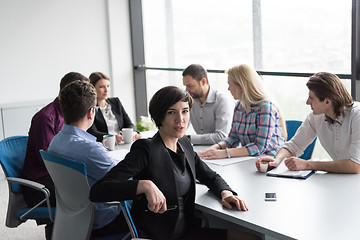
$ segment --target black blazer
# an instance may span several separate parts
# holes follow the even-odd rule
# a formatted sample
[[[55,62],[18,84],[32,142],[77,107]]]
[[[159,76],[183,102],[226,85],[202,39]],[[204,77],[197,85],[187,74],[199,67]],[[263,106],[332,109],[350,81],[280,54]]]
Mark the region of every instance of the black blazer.
[[[108,98],[106,101],[111,107],[112,112],[115,116],[119,125],[120,129],[125,128],[133,128],[136,132],[136,128],[134,125],[131,121],[120,101],[119,98],[115,97],[116,98]],[[108,128],[102,112],[100,110],[96,113],[93,125],[86,131],[88,132],[97,138],[97,141],[101,142],[103,139],[103,135],[109,134],[108,133]]]
[[[167,211],[162,214],[156,214],[149,211],[145,211],[148,203],[144,194],[136,195],[137,186],[139,180],[151,180],[163,193],[167,202],[167,206],[178,205],[178,200],[177,189],[171,157],[158,132],[153,138],[136,140],[133,144],[130,152],[126,155],[125,159],[112,169],[101,179],[93,185],[90,194],[90,199],[95,202],[114,201],[118,201],[134,199],[131,212],[136,227],[139,233],[140,237],[156,239],[170,239],[175,227],[179,213],[178,209]],[[179,143],[185,154],[186,158],[191,170],[190,173],[193,179],[191,188],[185,200],[185,216],[189,217],[186,221],[187,225],[191,220],[194,210],[195,194],[195,179],[208,186],[216,196],[221,197],[221,190],[232,190],[228,185],[217,173],[212,170],[200,159],[187,138],[181,138]],[[134,180],[127,180],[132,176]]]

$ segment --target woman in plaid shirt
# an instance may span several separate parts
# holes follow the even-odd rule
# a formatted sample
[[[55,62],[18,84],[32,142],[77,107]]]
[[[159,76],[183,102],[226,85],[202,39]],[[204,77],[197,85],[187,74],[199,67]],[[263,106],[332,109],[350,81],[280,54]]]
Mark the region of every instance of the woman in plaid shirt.
[[[227,72],[228,74],[228,88],[235,100],[239,100],[235,107],[234,112],[231,130],[227,139],[213,145],[205,151],[199,153],[200,157],[207,159],[225,158],[247,156],[252,156],[264,154],[274,156],[286,139],[286,135],[285,122],[282,118],[275,104],[269,100],[265,94],[262,86],[260,77],[255,70],[244,64],[230,68]]]

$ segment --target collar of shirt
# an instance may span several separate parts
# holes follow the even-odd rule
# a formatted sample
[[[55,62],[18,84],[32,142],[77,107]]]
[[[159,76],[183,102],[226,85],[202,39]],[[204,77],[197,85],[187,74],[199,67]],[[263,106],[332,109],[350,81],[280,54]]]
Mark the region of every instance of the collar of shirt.
[[[335,121],[331,119],[331,118],[324,114],[325,118],[324,120],[330,124],[333,124],[334,122]]]
[[[216,102],[216,93],[214,89],[212,89],[209,85],[209,92],[207,97],[205,103],[212,103]]]
[[[343,114],[339,114],[341,115],[339,116],[334,120],[333,120],[329,117],[325,115],[325,121],[330,122],[328,123],[332,124],[336,122],[340,124],[341,125],[342,125],[344,121],[344,117],[348,114],[350,114],[351,110],[356,107],[357,107],[358,103],[359,102],[354,102],[353,106],[349,107],[344,107],[344,116]]]
[[[237,109],[245,114],[249,114],[250,113],[255,112],[258,106],[259,105],[251,104],[251,105],[248,111],[246,108],[246,107],[241,104],[241,100],[239,100],[237,104]]]
[[[331,124],[335,124],[336,122],[340,124],[341,126],[344,120],[344,118],[342,114],[339,116],[334,120],[329,117],[326,115],[325,116],[325,121],[329,122]]]
[[[70,125],[64,124],[64,125],[61,131],[65,132],[70,134],[77,135],[85,139],[86,140],[96,142],[96,137],[88,133],[77,127]]]
[[[99,107],[99,109],[103,115],[109,115],[107,114],[112,113],[111,109],[111,105],[109,104],[108,99],[107,99],[105,103],[105,106],[103,107]]]

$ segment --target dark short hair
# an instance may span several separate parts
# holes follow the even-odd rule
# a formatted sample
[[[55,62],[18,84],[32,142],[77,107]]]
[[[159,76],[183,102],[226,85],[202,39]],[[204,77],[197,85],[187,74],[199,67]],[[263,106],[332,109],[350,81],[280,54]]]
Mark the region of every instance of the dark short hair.
[[[199,81],[203,78],[205,78],[207,81],[206,81],[208,84],[208,79],[207,72],[200,64],[191,64],[183,71],[182,76],[190,75],[190,76],[198,81]]]
[[[90,82],[94,87],[98,81],[102,79],[110,80],[104,73],[98,72],[95,72],[91,73],[89,77],[90,81]]]
[[[164,87],[157,91],[151,99],[149,105],[149,112],[157,127],[161,127],[162,123],[165,118],[166,113],[169,108],[173,105],[180,101],[187,102],[188,102],[189,106],[190,110],[191,109],[193,100],[189,93],[186,92],[174,86],[166,86],[168,87]]]
[[[319,72],[310,77],[310,78],[306,84],[309,90],[313,92],[320,101],[324,101],[325,98],[329,98],[332,102],[334,107],[334,111],[337,116],[344,113],[344,107],[351,107],[354,103],[353,99],[337,75],[326,72]]]
[[[60,91],[68,84],[77,80],[85,81],[89,82],[89,79],[83,75],[77,72],[70,72],[63,76],[62,80],[61,78],[60,87]]]
[[[94,86],[87,82],[82,81],[78,80],[66,85],[60,94],[60,104],[62,113],[64,118],[64,122],[67,124],[72,124],[77,122],[83,118],[87,113],[90,108],[96,106],[96,92]]]

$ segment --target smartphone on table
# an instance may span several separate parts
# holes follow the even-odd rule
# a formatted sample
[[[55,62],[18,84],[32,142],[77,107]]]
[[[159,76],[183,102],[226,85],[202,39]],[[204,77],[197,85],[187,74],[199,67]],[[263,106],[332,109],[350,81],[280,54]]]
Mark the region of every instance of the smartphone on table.
[[[265,193],[265,201],[276,201],[276,193]]]

